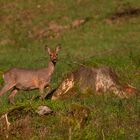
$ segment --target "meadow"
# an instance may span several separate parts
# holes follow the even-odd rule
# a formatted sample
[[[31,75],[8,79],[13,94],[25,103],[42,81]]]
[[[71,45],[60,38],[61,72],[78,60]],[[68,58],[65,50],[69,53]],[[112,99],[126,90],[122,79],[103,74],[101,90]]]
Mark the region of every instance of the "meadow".
[[[93,67],[98,66],[108,66],[112,68],[116,71],[121,83],[128,83],[140,90],[140,6],[140,1],[136,0],[68,0],[38,0],[26,0],[0,0],[0,82],[1,84],[0,89],[3,85],[2,73],[12,67],[30,68],[34,69],[39,68],[46,67],[48,64],[49,57],[44,48],[46,44],[53,49],[57,44],[61,44],[62,48],[59,54],[59,59],[56,66],[54,74],[51,81],[52,88],[56,88],[65,76],[70,72],[77,68],[82,64]],[[49,100],[42,101],[38,100],[31,100],[33,96],[38,96],[38,90],[33,91],[19,91],[15,98],[16,105],[12,105],[8,103],[8,92],[0,98],[0,114],[15,108],[24,107],[24,109],[10,116],[11,128],[8,133],[10,140],[20,139],[35,140],[42,139],[61,140],[102,140],[140,140],[140,101],[139,97],[135,96],[129,99],[121,99],[111,94],[109,95],[98,96],[93,93],[86,93],[88,96],[78,98],[74,96],[66,99],[53,101]],[[55,112],[51,115],[41,117],[34,113],[34,110],[40,105],[47,105]],[[0,140],[5,139],[5,132],[2,127],[0,124]],[[84,19],[84,23],[72,27],[73,21],[83,19]],[[77,89],[77,94],[82,94],[78,91]]]

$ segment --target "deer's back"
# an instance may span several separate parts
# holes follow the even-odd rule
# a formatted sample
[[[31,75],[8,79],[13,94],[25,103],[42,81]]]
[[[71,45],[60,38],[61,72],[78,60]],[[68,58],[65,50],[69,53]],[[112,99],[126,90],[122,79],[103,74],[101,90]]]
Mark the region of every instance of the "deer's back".
[[[23,79],[28,77],[29,78],[34,75],[34,74],[36,70],[25,69],[21,68],[12,68],[10,69],[4,73],[4,80],[13,79],[17,80],[19,78],[23,78]]]

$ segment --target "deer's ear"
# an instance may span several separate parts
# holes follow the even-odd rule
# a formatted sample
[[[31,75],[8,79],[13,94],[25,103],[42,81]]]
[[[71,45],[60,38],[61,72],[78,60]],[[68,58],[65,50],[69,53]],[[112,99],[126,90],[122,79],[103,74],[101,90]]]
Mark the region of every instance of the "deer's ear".
[[[56,48],[56,53],[58,53],[61,49],[61,45],[59,43]]]
[[[45,49],[49,54],[51,54],[51,50],[46,44]]]

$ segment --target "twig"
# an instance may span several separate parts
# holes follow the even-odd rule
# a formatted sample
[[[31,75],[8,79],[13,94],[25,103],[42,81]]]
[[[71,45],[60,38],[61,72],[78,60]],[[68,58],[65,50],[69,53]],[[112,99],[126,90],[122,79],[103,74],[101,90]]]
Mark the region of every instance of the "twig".
[[[6,129],[9,130],[10,124],[9,120],[8,122],[7,112],[6,114],[2,115],[0,119],[5,119],[6,125]]]
[[[102,128],[102,132],[103,140],[105,140],[105,137],[103,129]]]
[[[72,138],[72,130],[70,126],[69,131],[69,140],[73,139]]]
[[[10,122],[8,121],[8,117],[6,112],[5,117],[5,118],[7,130],[9,130],[10,126]]]
[[[10,121],[9,123],[7,113],[3,115],[2,115],[0,119],[4,119],[5,121],[6,126],[6,130],[8,131],[10,127]],[[7,132],[6,134],[6,135],[7,140],[9,136]]]

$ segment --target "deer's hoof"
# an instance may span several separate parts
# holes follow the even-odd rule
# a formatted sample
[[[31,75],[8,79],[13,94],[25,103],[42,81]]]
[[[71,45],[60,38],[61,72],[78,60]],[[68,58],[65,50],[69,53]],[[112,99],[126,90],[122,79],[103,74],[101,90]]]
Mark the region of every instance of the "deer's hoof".
[[[9,99],[9,103],[13,105],[15,105],[14,99]]]
[[[44,96],[40,96],[40,100],[44,101],[43,100],[45,99]]]

